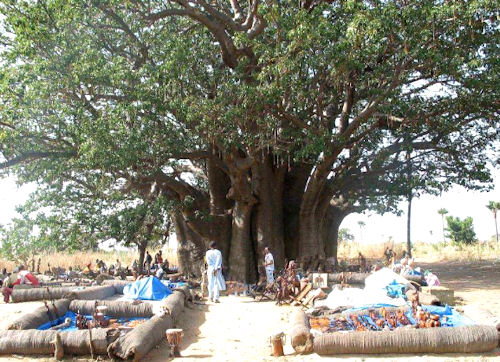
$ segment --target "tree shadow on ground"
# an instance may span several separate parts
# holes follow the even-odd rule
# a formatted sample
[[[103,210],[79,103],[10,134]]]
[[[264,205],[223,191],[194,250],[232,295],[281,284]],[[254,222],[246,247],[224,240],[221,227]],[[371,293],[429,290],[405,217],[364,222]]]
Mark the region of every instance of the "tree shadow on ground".
[[[200,353],[196,354],[191,354],[188,352],[182,352],[185,350],[192,344],[198,341],[200,333],[199,328],[206,321],[205,314],[208,310],[208,306],[204,304],[196,304],[190,303],[183,311],[173,327],[183,329],[184,333],[180,348],[181,356],[184,358],[211,358],[212,355]],[[144,361],[169,361],[174,359],[169,356],[169,347],[165,337],[162,342],[151,351],[144,357]]]
[[[439,278],[442,284],[457,291],[468,291],[476,289],[489,290],[500,289],[500,263],[489,261],[475,261],[473,262],[446,262],[424,263],[418,265],[423,269],[431,269]]]

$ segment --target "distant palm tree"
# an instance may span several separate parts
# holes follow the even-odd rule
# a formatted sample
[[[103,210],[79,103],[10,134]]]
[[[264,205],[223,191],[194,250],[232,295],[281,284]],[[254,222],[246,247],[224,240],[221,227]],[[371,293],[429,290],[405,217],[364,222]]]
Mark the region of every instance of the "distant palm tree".
[[[441,216],[442,218],[442,228],[443,238],[443,242],[445,242],[445,234],[444,217],[447,213],[448,215],[448,210],[444,209],[446,208],[442,208],[437,211]]]
[[[489,201],[488,205],[485,206],[493,213],[495,223],[496,239],[496,244],[498,248],[499,237],[498,233],[497,218],[497,211],[500,210],[500,202],[490,201]]]
[[[363,243],[363,236],[362,231],[365,225],[366,225],[365,222],[360,220],[359,222],[358,220],[358,224],[360,228],[361,243],[362,241]]]

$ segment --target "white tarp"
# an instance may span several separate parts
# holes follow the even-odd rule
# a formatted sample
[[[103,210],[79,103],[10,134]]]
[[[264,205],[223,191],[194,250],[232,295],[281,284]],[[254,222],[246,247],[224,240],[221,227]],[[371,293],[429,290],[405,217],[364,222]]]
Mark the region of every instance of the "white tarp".
[[[338,307],[355,307],[355,308],[378,304],[387,304],[395,306],[401,306],[407,304],[403,298],[392,298],[387,295],[386,287],[394,281],[403,284],[409,284],[408,280],[398,274],[387,268],[384,268],[376,272],[366,278],[364,289],[356,288],[350,288],[340,289],[337,287],[333,289],[325,300],[318,300],[314,305],[319,306],[326,305],[329,309],[334,309]]]

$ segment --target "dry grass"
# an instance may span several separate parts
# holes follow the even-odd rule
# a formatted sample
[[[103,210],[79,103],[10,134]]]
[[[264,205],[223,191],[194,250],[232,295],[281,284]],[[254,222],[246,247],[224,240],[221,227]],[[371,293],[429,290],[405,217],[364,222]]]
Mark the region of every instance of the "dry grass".
[[[497,259],[499,255],[494,243],[479,243],[475,245],[468,245],[462,246],[449,243],[445,244],[441,243],[437,244],[418,242],[413,245],[413,254],[416,259],[421,262],[452,261],[471,261],[490,260]],[[118,258],[124,267],[133,263],[134,258],[138,258],[137,251],[132,249],[129,251],[111,251],[64,253],[56,253],[48,255],[40,255],[41,261],[41,271],[44,272],[47,268],[47,264],[50,263],[52,267],[61,267],[66,269],[70,266],[80,266],[82,268],[90,262],[94,265],[96,259],[104,260],[107,265],[114,263]],[[381,244],[362,244],[355,242],[343,242],[339,244],[338,254],[339,260],[355,260],[360,250],[365,257],[371,260],[383,259],[383,254],[386,246],[392,248],[400,257],[406,249],[406,244],[400,243],[389,242]],[[173,266],[178,266],[177,256],[175,250],[163,249],[163,255],[169,262]],[[20,263],[11,261],[0,258],[0,269],[5,267],[9,270],[11,270]],[[150,250],[150,252],[153,256],[158,250]],[[31,269],[31,260],[28,266]]]
[[[103,260],[107,265],[114,264],[117,259],[121,262],[122,266],[127,266],[132,264],[134,259],[138,259],[138,254],[136,250],[131,249],[130,251],[93,251],[69,253],[63,253],[43,254],[36,257],[36,261],[41,257],[41,272],[46,271],[50,262],[51,267],[59,267],[67,269],[70,266],[74,267],[77,266],[83,268],[90,262],[94,267],[96,259]],[[174,250],[164,249],[163,252],[163,258],[168,260],[171,266],[178,266],[177,260],[177,256]],[[18,265],[18,263],[0,258],[0,269],[6,267],[9,271]],[[159,250],[149,250],[152,256]],[[31,269],[32,265],[30,260],[27,266]]]
[[[419,261],[433,262],[438,261],[471,261],[490,260],[497,259],[499,256],[495,243],[478,243],[474,245],[458,245],[450,243],[433,243],[435,244],[420,242],[413,243],[413,256]],[[379,259],[383,259],[383,254],[386,246],[390,246],[400,257],[406,249],[406,244],[389,242],[381,244],[362,244],[355,242],[339,243],[338,255],[340,260],[345,259],[356,259],[360,250],[366,258],[374,260]]]

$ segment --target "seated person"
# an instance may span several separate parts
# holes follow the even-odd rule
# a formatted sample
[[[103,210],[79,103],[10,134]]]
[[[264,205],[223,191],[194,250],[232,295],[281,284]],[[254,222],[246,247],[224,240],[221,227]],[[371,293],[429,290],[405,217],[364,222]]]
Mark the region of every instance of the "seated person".
[[[160,267],[158,267],[155,274],[156,278],[161,279],[162,279],[162,278],[165,273],[165,271]]]
[[[22,285],[26,285],[39,286],[39,282],[35,276],[22,265],[19,268],[19,272],[18,277],[19,283],[16,284]]]

